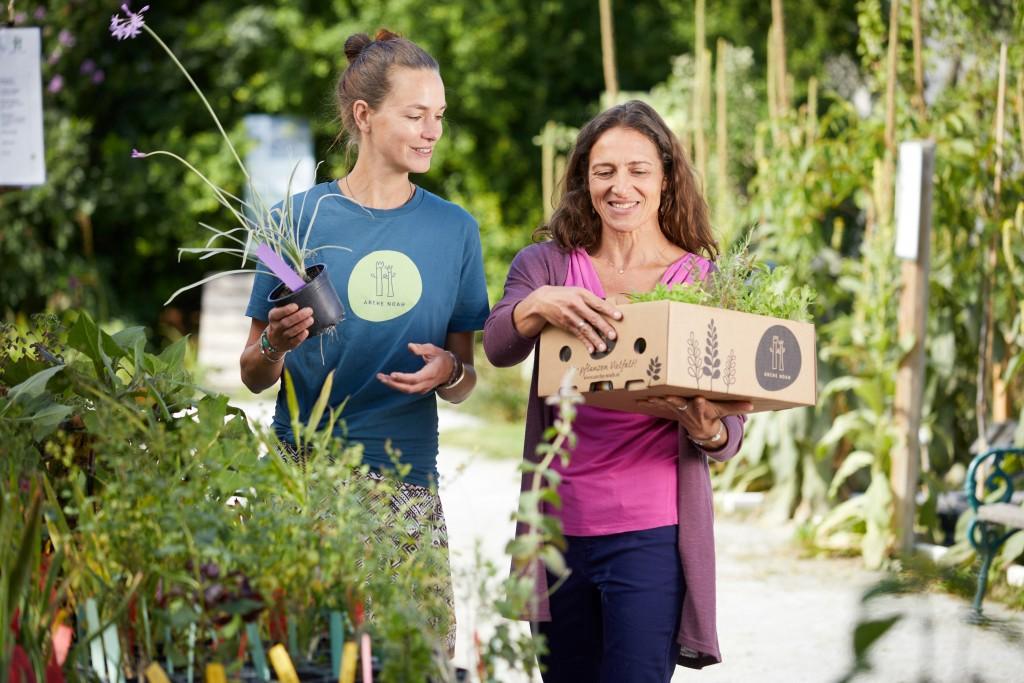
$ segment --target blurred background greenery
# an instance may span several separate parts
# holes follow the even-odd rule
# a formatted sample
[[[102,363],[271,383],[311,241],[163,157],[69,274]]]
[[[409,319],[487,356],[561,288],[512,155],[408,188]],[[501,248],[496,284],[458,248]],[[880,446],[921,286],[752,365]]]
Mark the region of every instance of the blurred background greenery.
[[[417,182],[465,206],[480,222],[492,294],[499,294],[509,259],[525,242],[542,217],[540,151],[533,141],[548,119],[577,125],[598,111],[603,86],[597,1],[525,2],[514,0],[462,0],[424,4],[407,0],[351,2],[256,1],[240,5],[192,0],[172,0],[154,5],[147,17],[195,77],[235,139],[243,140],[242,117],[250,113],[297,115],[311,120],[321,180],[342,175],[347,164],[343,146],[333,144],[339,130],[331,93],[344,60],[342,46],[347,35],[386,26],[424,45],[441,63],[449,104],[447,130],[430,173]],[[118,3],[62,1],[14,3],[21,25],[43,26],[48,184],[42,188],[0,195],[0,259],[0,310],[7,319],[29,311],[85,306],[104,319],[121,316],[165,335],[197,331],[199,292],[195,290],[165,309],[162,304],[173,290],[200,277],[215,262],[175,261],[176,248],[202,239],[198,221],[218,224],[218,207],[199,180],[168,160],[131,160],[131,148],[179,151],[223,186],[240,194],[241,179],[201,103],[162,52],[147,38],[119,43],[108,35],[107,24]],[[693,4],[657,0],[617,4],[615,11],[619,81],[626,90],[646,91],[670,76],[673,56],[693,52]],[[790,64],[800,83],[832,55],[856,56],[857,30],[855,7],[825,13],[809,0],[787,3],[796,53]],[[768,3],[713,3],[707,18],[709,40],[722,36],[736,44],[754,46],[750,81],[759,83],[764,71],[764,34],[772,18]]]

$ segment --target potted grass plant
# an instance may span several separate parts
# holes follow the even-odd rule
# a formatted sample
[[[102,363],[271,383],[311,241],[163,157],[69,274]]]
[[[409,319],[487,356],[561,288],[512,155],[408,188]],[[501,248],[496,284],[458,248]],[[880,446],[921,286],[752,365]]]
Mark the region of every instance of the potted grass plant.
[[[212,234],[203,246],[179,248],[179,254],[197,254],[202,260],[224,253],[239,258],[242,268],[219,272],[176,290],[165,303],[170,303],[180,294],[217,278],[235,274],[256,271],[258,261],[282,282],[268,298],[276,307],[293,303],[314,309],[314,325],[308,330],[311,337],[330,330],[344,318],[344,308],[329,278],[324,264],[315,262],[317,252],[324,249],[349,249],[339,245],[324,245],[310,249],[309,240],[321,202],[338,194],[327,194],[316,201],[307,230],[300,229],[299,218],[306,214],[305,194],[297,212],[291,197],[294,168],[287,186],[286,197],[274,204],[265,201],[215,112],[201,89],[171,49],[146,22],[143,14],[150,9],[148,4],[134,13],[125,3],[120,12],[112,16],[109,28],[111,35],[119,40],[132,39],[144,33],[154,40],[178,68],[206,107],[244,177],[249,199],[240,198],[223,189],[181,155],[167,150],[132,151],[133,158],[167,156],[182,164],[209,188],[217,202],[231,214],[235,224],[231,229],[222,229],[203,223],[199,224]]]

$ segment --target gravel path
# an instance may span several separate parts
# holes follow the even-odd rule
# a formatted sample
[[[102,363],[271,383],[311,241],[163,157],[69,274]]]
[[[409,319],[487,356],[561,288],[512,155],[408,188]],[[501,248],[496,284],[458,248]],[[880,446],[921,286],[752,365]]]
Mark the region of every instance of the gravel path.
[[[899,613],[905,616],[872,648],[872,669],[854,679],[867,683],[963,683],[969,681],[999,683],[1024,682],[1024,640],[1003,636],[998,628],[984,629],[964,623],[968,605],[956,597],[931,593],[872,600],[869,613],[862,611],[861,597],[865,589],[875,584],[882,575],[865,570],[857,559],[800,559],[791,528],[719,514],[716,526],[719,626],[723,663],[698,672],[679,668],[672,681],[787,683],[835,683],[847,673],[853,661],[852,633],[863,613],[877,619]],[[464,575],[473,565],[475,544],[503,573],[508,567],[502,549],[515,530],[508,518],[516,504],[519,479],[515,462],[493,460],[459,451],[442,450],[439,466],[442,476],[442,494],[450,536],[458,602],[459,635],[455,659],[460,666],[470,662],[469,637],[475,625],[485,634],[488,624],[473,620],[473,603],[466,595]],[[985,614],[1005,622],[1001,630],[1024,634],[1024,616],[989,604]],[[526,676],[507,674],[502,681],[527,681]]]

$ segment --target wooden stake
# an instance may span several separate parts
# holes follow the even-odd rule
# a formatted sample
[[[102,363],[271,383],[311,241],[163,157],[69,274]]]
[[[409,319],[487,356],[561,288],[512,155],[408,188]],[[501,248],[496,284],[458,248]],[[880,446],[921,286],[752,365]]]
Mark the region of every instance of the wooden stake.
[[[995,151],[996,157],[994,187],[995,200],[997,207],[1001,194],[1001,181],[1003,162],[1003,146],[1005,134],[1005,111],[1006,89],[1007,55],[1007,43],[1002,43],[1000,48],[996,114],[995,119],[995,134],[996,146]]]
[[[1024,153],[1024,73],[1018,73],[1016,84],[1015,108],[1017,116],[1017,126],[1020,139],[1022,153]]]
[[[553,204],[554,190],[554,161],[555,151],[554,147],[555,127],[554,121],[548,121],[545,125],[541,138],[542,162],[542,193],[543,215],[546,223],[551,217],[554,210]]]
[[[913,49],[915,90],[914,103],[922,119],[927,118],[927,112],[924,91],[922,28],[920,0],[912,0]]]
[[[914,541],[915,499],[919,478],[921,454],[919,438],[925,370],[924,340],[927,326],[929,268],[930,261],[931,201],[935,146],[932,141],[915,141],[900,145],[899,202],[897,233],[897,253],[904,257],[901,266],[902,287],[899,306],[898,333],[900,340],[913,339],[913,346],[900,362],[893,407],[898,438],[891,457],[891,479],[894,496],[894,525],[896,548],[901,555],[911,554]],[[912,240],[916,230],[916,248],[908,251],[902,238],[908,237]]]
[[[997,250],[996,244],[999,240],[1002,222],[1000,209],[1005,133],[1005,119],[1007,64],[1007,44],[1003,43],[1000,47],[996,114],[995,121],[996,160],[994,172],[994,215],[996,219],[997,233],[994,237],[992,247]],[[1002,375],[1005,369],[1005,363],[995,361],[989,351],[989,357],[992,364],[992,420],[996,423],[1008,421],[1011,411],[1009,388],[1003,380]],[[995,278],[995,268],[998,261],[997,257],[992,259],[993,269],[988,276]],[[994,326],[990,333],[989,345],[991,348],[995,333]]]
[[[776,91],[780,108],[780,113],[787,111],[790,104],[789,93],[787,89],[787,76],[786,57],[783,0],[772,0],[772,23],[775,27],[775,55],[777,60],[776,77],[778,81]]]
[[[707,143],[704,131],[704,119],[707,113],[704,109],[704,78],[705,70],[703,61],[705,57],[705,0],[696,0],[695,15],[694,76],[692,92],[692,124],[694,148],[694,160],[699,182],[702,188],[706,185]]]
[[[899,2],[894,0],[891,4],[889,32],[885,121],[885,153],[875,196],[877,207],[876,219],[879,225],[884,225],[892,219],[893,186],[895,169],[895,127],[896,109],[895,96],[897,81]],[[866,240],[871,231],[870,225],[865,230]]]
[[[777,66],[775,55],[776,42],[775,37],[776,26],[772,24],[769,28],[767,43],[766,82],[766,91],[769,113],[769,120],[773,144],[777,146],[781,145],[780,136],[778,97],[776,91],[776,78],[775,73]]]
[[[891,4],[889,32],[886,93],[885,132],[886,149],[895,154],[895,96],[898,72],[898,46],[899,8],[900,4],[897,0],[893,0]]]
[[[726,66],[728,50],[728,45],[724,39],[719,38],[717,42],[716,69],[716,200],[715,212],[719,230],[727,229],[728,201],[728,184],[727,180],[728,168],[727,101],[726,78]]]
[[[816,139],[817,128],[818,124],[817,109],[818,104],[817,100],[818,84],[816,77],[811,77],[808,82],[808,99],[807,104],[805,138],[808,145],[813,143]]]
[[[989,410],[995,403],[997,386],[993,363],[994,339],[993,308],[995,271],[998,263],[997,254],[998,230],[993,230],[987,246],[985,272],[983,280],[982,300],[984,308],[979,339],[979,360],[976,381],[976,408],[979,442],[983,450],[990,446],[987,438]],[[995,119],[996,158],[994,184],[993,218],[998,219],[998,208],[1001,191],[1003,125],[1004,117],[1007,47],[1004,42],[1000,48],[1000,52],[997,97],[997,108]],[[987,389],[990,373],[992,377],[993,401],[989,403]],[[999,400],[1005,400],[1005,395],[1001,395]],[[1002,412],[994,409],[993,412]]]
[[[599,0],[602,53],[606,98],[609,106],[617,100],[619,90],[617,81],[613,26],[614,22],[612,13],[611,0]]]

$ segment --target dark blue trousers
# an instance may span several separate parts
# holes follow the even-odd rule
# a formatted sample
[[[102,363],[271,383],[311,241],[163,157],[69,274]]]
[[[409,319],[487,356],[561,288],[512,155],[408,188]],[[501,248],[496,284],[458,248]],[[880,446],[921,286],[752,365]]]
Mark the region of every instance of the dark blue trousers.
[[[677,544],[677,527],[673,525],[648,530],[593,537],[568,536],[567,565],[573,572],[550,598],[552,621],[538,623],[539,630],[546,638],[548,654],[541,658],[544,683],[667,683],[671,679],[679,652],[675,637],[678,630],[684,587]],[[554,586],[558,578],[548,574],[549,585]]]

